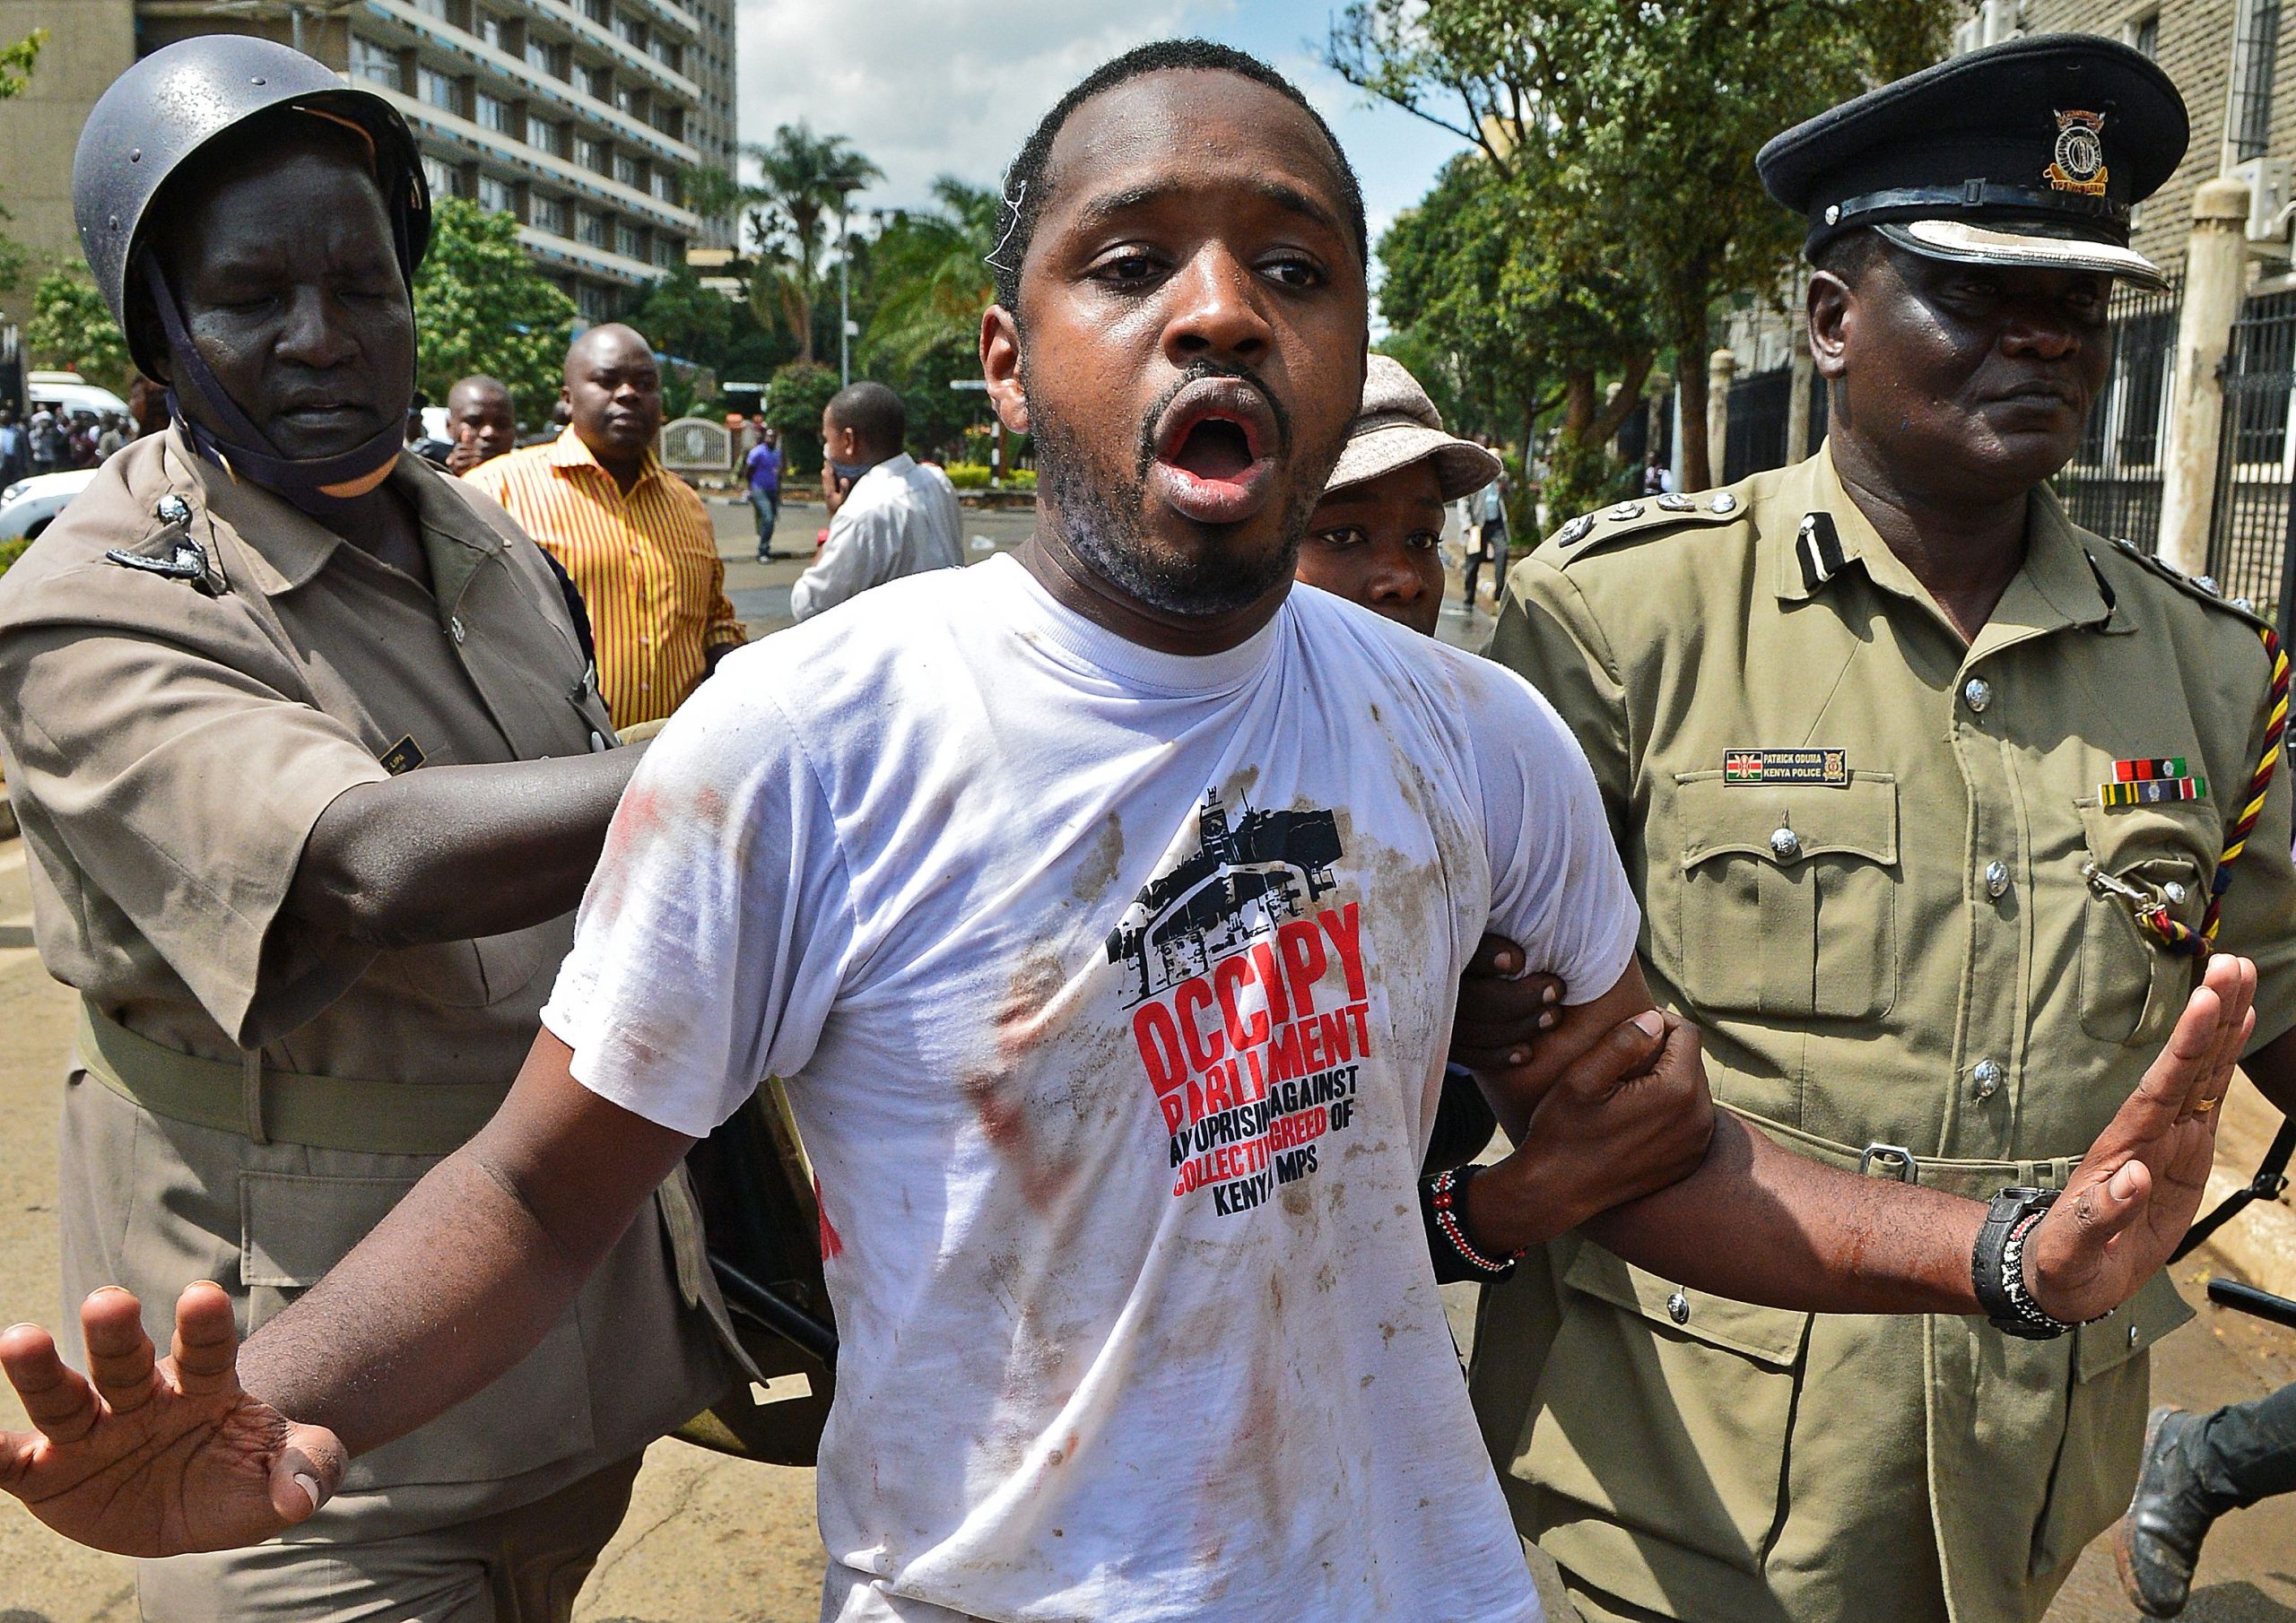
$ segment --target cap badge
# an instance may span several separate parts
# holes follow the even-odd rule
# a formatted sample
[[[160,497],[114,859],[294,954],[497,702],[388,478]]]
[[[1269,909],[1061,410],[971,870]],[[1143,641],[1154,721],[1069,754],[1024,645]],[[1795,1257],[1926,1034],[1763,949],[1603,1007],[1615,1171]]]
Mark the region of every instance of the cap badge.
[[[2044,170],[2044,177],[2054,189],[2092,195],[2104,195],[2109,177],[2101,139],[2101,129],[2106,115],[2098,112],[2057,110],[2055,115],[2058,125],[2052,161]]]

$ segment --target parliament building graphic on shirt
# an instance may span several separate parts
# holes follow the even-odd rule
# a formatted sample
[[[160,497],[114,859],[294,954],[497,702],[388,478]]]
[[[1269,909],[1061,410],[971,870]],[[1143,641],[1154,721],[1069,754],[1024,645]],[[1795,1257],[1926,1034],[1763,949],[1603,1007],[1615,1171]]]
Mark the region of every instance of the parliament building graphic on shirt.
[[[1232,827],[1216,787],[1209,792],[1198,814],[1199,850],[1144,887],[1106,944],[1109,963],[1131,965],[1127,1007],[1208,969],[1213,960],[1274,930],[1283,920],[1300,917],[1303,904],[1318,900],[1333,887],[1332,865],[1343,855],[1335,816],[1329,810],[1254,812],[1246,802],[1244,818]]]
[[[1330,810],[1251,810],[1234,821],[1215,786],[1198,810],[1199,848],[1144,885],[1105,942],[1108,962],[1124,967],[1135,1042],[1168,1132],[1176,1199],[1208,1189],[1213,1210],[1224,1217],[1259,1208],[1276,1189],[1315,1173],[1320,1141],[1347,1127],[1354,1111],[1358,1070],[1369,1049],[1369,1004],[1358,901],[1323,903],[1338,886],[1333,869],[1344,854],[1337,819]]]

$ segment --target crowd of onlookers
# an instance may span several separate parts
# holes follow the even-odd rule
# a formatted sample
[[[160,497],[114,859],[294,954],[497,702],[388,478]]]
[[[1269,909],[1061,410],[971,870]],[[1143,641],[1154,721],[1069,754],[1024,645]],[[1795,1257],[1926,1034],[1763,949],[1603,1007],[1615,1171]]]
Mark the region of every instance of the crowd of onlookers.
[[[93,468],[133,438],[164,428],[168,418],[163,389],[140,375],[132,382],[126,411],[102,411],[32,400],[29,415],[12,404],[0,404],[0,488],[30,476]]]

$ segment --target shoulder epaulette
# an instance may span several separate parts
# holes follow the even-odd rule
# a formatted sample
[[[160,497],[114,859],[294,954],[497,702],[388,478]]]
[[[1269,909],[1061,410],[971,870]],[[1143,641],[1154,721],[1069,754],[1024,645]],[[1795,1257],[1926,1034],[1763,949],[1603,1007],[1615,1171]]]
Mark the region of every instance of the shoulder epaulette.
[[[1549,542],[1566,555],[1560,560],[1563,567],[1629,538],[1648,537],[1686,525],[1710,526],[1736,521],[1746,516],[1747,505],[1729,490],[1696,497],[1669,493],[1621,502],[1603,510],[1574,518],[1555,532]]]
[[[194,511],[187,499],[171,492],[154,503],[153,515],[160,527],[131,544],[106,551],[106,560],[126,568],[186,582],[211,595],[220,595],[227,585],[219,567],[192,531]]]
[[[2115,538],[2113,547],[2127,558],[2190,597],[2236,618],[2258,629],[2269,629],[2270,623],[2247,598],[2227,598],[2213,578],[2206,576],[2188,576],[2154,556],[2145,553],[2126,538]]]

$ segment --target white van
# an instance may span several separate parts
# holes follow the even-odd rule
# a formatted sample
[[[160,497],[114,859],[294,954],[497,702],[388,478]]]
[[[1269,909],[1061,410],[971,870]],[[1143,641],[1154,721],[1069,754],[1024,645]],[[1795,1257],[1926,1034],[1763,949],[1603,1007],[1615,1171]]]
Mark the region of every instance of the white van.
[[[127,414],[127,404],[109,390],[87,383],[75,371],[34,370],[26,374],[27,394],[30,404],[25,415],[44,406],[66,416],[80,412]]]

